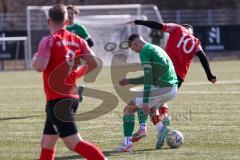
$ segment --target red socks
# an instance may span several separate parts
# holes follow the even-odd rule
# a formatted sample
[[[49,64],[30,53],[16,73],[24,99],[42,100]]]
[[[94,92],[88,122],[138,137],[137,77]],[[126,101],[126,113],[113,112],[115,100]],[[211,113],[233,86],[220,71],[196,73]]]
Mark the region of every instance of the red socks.
[[[42,148],[41,151],[40,160],[54,160],[54,150],[50,149],[48,149]]]
[[[159,108],[159,113],[161,118],[164,114],[169,114],[169,112],[168,105],[166,103],[164,104]]]
[[[153,123],[155,125],[162,120],[165,114],[169,114],[169,110],[167,104],[166,103],[162,105],[159,109],[159,115],[157,114],[151,116],[151,120]]]
[[[88,160],[104,160],[105,158],[102,152],[94,145],[88,142],[84,141],[80,141],[76,146],[75,148],[75,152],[76,152],[81,155]]]
[[[104,160],[105,158],[105,157],[101,151],[94,145],[85,141],[82,141],[78,143],[75,148],[75,152],[76,152],[81,155],[88,160]],[[48,149],[42,148],[41,151],[40,158],[38,159],[43,160],[54,160],[54,156],[55,156],[54,150],[50,149]]]

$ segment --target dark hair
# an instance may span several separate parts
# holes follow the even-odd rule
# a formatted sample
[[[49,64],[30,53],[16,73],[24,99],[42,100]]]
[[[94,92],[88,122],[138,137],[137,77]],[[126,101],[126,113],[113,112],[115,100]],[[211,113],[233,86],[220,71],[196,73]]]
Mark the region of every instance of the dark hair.
[[[76,7],[72,5],[68,5],[67,8],[68,9],[73,10],[75,14],[79,14],[80,12],[79,11]]]
[[[134,34],[136,33],[132,34],[128,37],[128,46],[131,47],[132,43],[135,39],[140,37],[140,35],[138,34]]]
[[[49,18],[55,22],[58,23],[62,23],[66,20],[67,16],[67,13],[66,6],[61,4],[56,4],[58,5],[55,5],[51,8],[50,9],[48,13]]]

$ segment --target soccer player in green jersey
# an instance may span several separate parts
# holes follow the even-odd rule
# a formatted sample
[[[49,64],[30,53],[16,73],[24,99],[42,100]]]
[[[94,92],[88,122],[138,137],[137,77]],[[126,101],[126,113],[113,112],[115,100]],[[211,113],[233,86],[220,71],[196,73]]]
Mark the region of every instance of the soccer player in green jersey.
[[[67,30],[73,33],[74,33],[80,37],[86,40],[89,47],[93,47],[94,44],[92,39],[88,33],[85,27],[82,25],[75,22],[76,16],[77,15],[79,14],[79,10],[75,7],[73,5],[69,5],[67,6],[68,18],[68,23]],[[84,88],[83,86],[79,86],[78,89],[78,93],[80,97],[79,100],[79,102],[82,102],[83,98],[83,94]],[[79,68],[79,73],[83,73],[80,76],[80,77],[84,75],[85,74],[87,70],[86,66],[82,66],[82,68]]]
[[[177,94],[178,86],[177,88],[178,82],[177,77],[171,60],[165,51],[159,47],[152,44],[146,42],[139,34],[133,34],[129,36],[129,47],[134,51],[139,54],[140,59],[143,67],[144,75],[140,77],[136,78],[127,79],[123,79],[118,83],[123,86],[130,84],[144,84],[144,90],[138,93],[136,97],[132,99],[128,105],[124,109],[123,123],[124,137],[124,143],[117,148],[118,152],[133,152],[132,138],[132,134],[134,129],[134,114],[140,107],[145,114],[149,114],[151,116],[159,115],[158,108],[168,101],[174,98]],[[161,148],[168,133],[169,129],[170,120],[167,113],[161,119],[161,121],[156,125],[158,132],[158,139],[156,147]]]
[[[73,33],[74,33],[82,38],[86,40],[90,48],[91,47],[94,45],[94,44],[92,40],[90,35],[88,33],[86,29],[83,25],[80,24],[75,22],[75,16],[79,14],[79,10],[75,7],[73,5],[69,5],[67,6],[68,16],[68,23],[67,30]]]

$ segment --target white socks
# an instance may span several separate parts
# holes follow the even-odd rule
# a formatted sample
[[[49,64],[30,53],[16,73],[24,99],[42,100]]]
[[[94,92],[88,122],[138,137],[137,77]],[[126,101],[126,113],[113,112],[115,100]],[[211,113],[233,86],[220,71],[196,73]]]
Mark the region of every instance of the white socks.
[[[132,145],[132,137],[124,137],[124,144],[128,146],[128,145]]]
[[[146,129],[146,123],[141,123],[140,126],[140,130]]]
[[[161,131],[164,126],[162,122],[161,121],[159,122],[155,125],[159,133]]]

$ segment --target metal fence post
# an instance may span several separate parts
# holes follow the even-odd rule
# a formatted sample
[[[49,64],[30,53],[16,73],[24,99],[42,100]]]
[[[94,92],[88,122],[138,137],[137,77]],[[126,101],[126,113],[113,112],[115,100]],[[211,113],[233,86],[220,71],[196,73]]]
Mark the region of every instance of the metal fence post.
[[[181,14],[180,10],[177,10],[176,13],[176,23],[180,24],[181,22]]]
[[[0,13],[0,30],[3,30],[4,28],[4,14],[2,13]]]
[[[208,25],[212,25],[212,10],[207,10],[208,15],[208,19],[207,22],[208,20]]]

